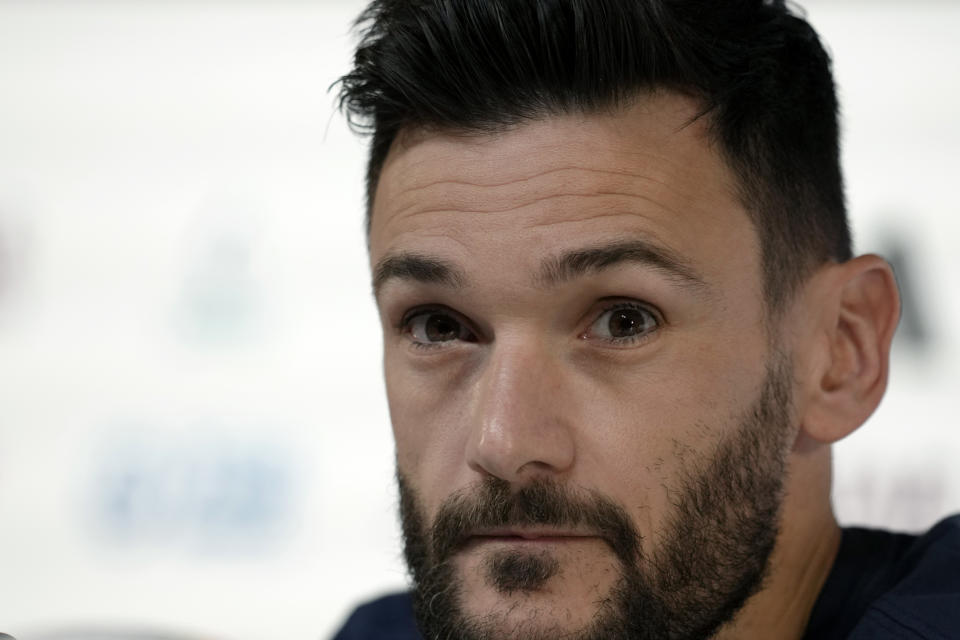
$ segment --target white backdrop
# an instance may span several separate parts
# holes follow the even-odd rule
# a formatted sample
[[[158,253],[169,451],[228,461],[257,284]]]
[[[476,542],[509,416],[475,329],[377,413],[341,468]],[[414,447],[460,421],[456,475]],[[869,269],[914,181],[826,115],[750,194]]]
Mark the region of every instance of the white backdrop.
[[[78,2],[0,2],[0,629],[25,640],[68,629],[155,629],[226,640],[327,638],[356,602],[405,584],[394,512],[391,441],[379,367],[380,337],[368,284],[361,212],[363,144],[347,131],[326,88],[349,67],[349,24],[362,2]],[[889,254],[900,272],[909,308],[897,343],[890,393],[875,418],[837,448],[837,505],[842,521],[918,529],[960,506],[960,445],[952,406],[960,378],[960,251],[960,207],[953,191],[960,157],[959,6],[946,2],[885,3],[820,0],[809,4],[810,16],[834,52],[845,113],[845,152],[851,208],[859,250]]]

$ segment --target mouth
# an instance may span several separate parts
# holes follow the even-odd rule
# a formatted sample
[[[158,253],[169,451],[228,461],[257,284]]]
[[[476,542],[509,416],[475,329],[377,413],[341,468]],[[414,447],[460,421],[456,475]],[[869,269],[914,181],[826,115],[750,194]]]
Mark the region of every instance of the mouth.
[[[502,544],[528,546],[573,544],[596,540],[598,536],[590,532],[567,531],[552,529],[494,529],[472,533],[466,540],[466,549],[486,544]]]

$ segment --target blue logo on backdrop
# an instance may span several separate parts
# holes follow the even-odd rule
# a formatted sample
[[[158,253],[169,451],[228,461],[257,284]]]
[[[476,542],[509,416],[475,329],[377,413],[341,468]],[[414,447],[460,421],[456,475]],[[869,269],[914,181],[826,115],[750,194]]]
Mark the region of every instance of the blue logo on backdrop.
[[[110,445],[101,459],[93,487],[94,513],[98,527],[111,546],[177,547],[204,553],[259,550],[282,535],[290,519],[296,477],[293,460],[278,447],[258,442],[244,441],[236,436],[211,437],[142,435],[136,438],[125,433],[120,441]]]
[[[183,269],[181,290],[173,319],[174,328],[182,340],[191,347],[232,346],[244,345],[262,338],[269,302],[265,297],[265,285],[262,276],[264,258],[262,248],[264,234],[257,213],[246,199],[232,199],[224,201],[211,201],[197,211],[188,230],[184,234],[182,262]]]

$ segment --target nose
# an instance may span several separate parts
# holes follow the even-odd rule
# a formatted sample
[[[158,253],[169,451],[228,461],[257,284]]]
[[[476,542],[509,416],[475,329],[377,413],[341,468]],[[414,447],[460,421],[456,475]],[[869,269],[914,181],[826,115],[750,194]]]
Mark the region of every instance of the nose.
[[[566,410],[572,397],[564,382],[565,375],[562,362],[551,355],[545,345],[536,344],[535,340],[517,338],[496,345],[481,373],[472,398],[469,435],[466,454],[469,467],[476,472],[492,476],[514,483],[521,483],[541,475],[561,475],[572,467],[575,457],[574,435]]]

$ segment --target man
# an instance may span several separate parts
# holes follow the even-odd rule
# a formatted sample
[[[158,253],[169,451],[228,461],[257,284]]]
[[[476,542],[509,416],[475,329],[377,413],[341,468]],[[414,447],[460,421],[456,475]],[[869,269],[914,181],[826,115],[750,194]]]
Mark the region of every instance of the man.
[[[890,266],[878,256],[852,257],[838,157],[837,106],[828,58],[810,26],[778,0],[376,0],[360,19],[365,28],[353,71],[342,79],[342,100],[353,123],[373,133],[368,175],[369,241],[374,291],[384,330],[384,365],[396,447],[405,553],[413,577],[413,594],[386,598],[357,610],[337,638],[517,639],[702,638],[960,638],[960,521],[948,519],[923,537],[838,528],[830,503],[830,445],[856,429],[876,408],[886,388],[890,344],[899,315],[898,293]]]

